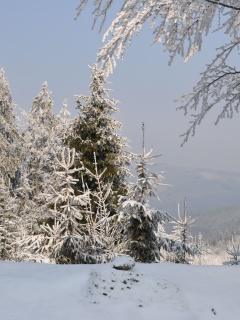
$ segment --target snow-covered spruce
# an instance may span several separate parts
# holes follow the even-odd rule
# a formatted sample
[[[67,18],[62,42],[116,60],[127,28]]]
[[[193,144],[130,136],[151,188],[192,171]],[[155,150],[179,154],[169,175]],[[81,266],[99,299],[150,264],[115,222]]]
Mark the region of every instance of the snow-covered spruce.
[[[234,265],[240,265],[240,245],[239,241],[238,244],[235,243],[233,237],[232,239],[232,243],[228,247],[226,250],[229,256],[229,261],[225,262],[225,264]]]
[[[115,107],[119,102],[109,98],[109,89],[105,88],[107,81],[102,70],[94,66],[91,70],[90,96],[81,95],[76,97],[77,107],[79,114],[74,121],[72,129],[67,140],[71,148],[75,148],[81,155],[80,161],[76,161],[76,166],[79,166],[81,161],[86,169],[89,170],[80,173],[76,172],[73,177],[80,179],[76,186],[76,190],[82,190],[81,176],[82,174],[84,183],[93,193],[98,190],[98,183],[91,173],[95,173],[94,153],[97,159],[98,171],[103,173],[101,179],[107,189],[110,188],[110,192],[106,200],[106,205],[112,214],[116,213],[117,207],[118,196],[126,193],[126,177],[128,173],[129,154],[124,151],[127,146],[127,140],[117,133],[121,128],[121,124],[111,116],[119,110]],[[92,210],[95,212],[98,210],[96,204],[97,200],[93,197],[91,201]]]
[[[112,256],[107,247],[113,243],[113,239],[109,239],[103,228],[106,224],[104,215],[101,218],[91,211],[90,190],[86,190],[81,194],[75,195],[74,187],[77,181],[72,176],[75,172],[84,170],[84,167],[76,169],[74,165],[76,153],[75,149],[63,148],[61,155],[61,159],[56,159],[59,170],[55,172],[56,178],[55,186],[51,186],[49,193],[45,195],[48,205],[52,206],[51,213],[51,219],[46,223],[40,225],[41,231],[38,235],[32,237],[32,243],[28,246],[32,252],[36,256],[36,260],[44,256],[46,260],[62,264],[97,263],[101,263],[111,260]]]
[[[15,203],[15,198],[12,192],[10,184],[7,184],[3,176],[0,179],[0,259],[5,260],[9,260],[13,259],[14,254],[15,250],[14,239],[14,233],[16,221],[16,216],[14,215]]]
[[[150,208],[149,202],[147,199],[148,196],[153,197],[157,197],[157,186],[169,186],[162,183],[163,177],[161,174],[152,173],[147,166],[152,165],[151,161],[159,156],[151,156],[152,149],[146,154],[143,146],[142,154],[135,157],[136,159],[137,182],[135,184],[131,184],[127,195],[120,197],[119,218],[119,223],[122,228],[123,240],[122,238],[123,250],[137,261],[144,262],[160,261],[162,255],[160,251],[162,248],[166,249],[169,244],[169,239],[165,232],[163,224],[164,222],[169,220],[170,216],[166,213]]]
[[[9,179],[14,177],[17,170],[18,163],[19,157],[19,153],[18,144],[20,139],[19,136],[15,121],[15,117],[13,112],[14,106],[12,100],[10,88],[3,69],[0,69],[0,173],[3,177],[8,185]]]
[[[86,208],[89,200],[89,191],[75,197],[73,186],[78,181],[72,177],[72,174],[81,169],[74,168],[75,154],[75,149],[62,148],[61,159],[56,158],[59,170],[55,171],[56,177],[56,182],[55,186],[51,186],[51,191],[46,196],[48,204],[53,206],[52,212],[52,224],[48,223],[41,226],[44,237],[44,244],[42,248],[50,258],[54,259],[58,263],[80,263],[83,259],[82,253],[84,245],[84,235],[83,228],[81,221],[83,217],[82,212],[79,208],[79,206]]]
[[[178,263],[188,263],[192,260],[194,255],[198,253],[198,249],[196,245],[190,232],[190,229],[195,220],[187,216],[186,207],[186,199],[185,197],[184,204],[184,212],[183,219],[181,216],[179,204],[178,205],[178,218],[170,222],[173,224],[173,237],[176,241],[176,245],[175,249],[173,246],[172,254],[168,257],[170,258],[168,259]]]
[[[38,204],[40,200],[39,196],[41,193],[45,193],[49,185],[53,183],[52,179],[55,162],[55,155],[59,147],[61,147],[57,130],[58,121],[52,110],[53,105],[53,101],[51,97],[51,93],[48,89],[47,83],[45,81],[42,86],[42,91],[38,94],[34,100],[31,108],[28,113],[25,113],[27,124],[27,128],[23,132],[23,140],[24,140],[22,148],[22,168],[28,172],[29,183],[32,188],[32,196],[35,200]]]
[[[14,205],[14,198],[13,189],[17,184],[18,170],[20,151],[19,147],[20,139],[15,121],[14,106],[12,100],[10,88],[3,69],[0,69],[0,258],[5,259],[10,259],[12,250],[12,242],[13,244],[12,232]]]
[[[37,253],[42,241],[41,225],[50,219],[51,221],[51,213],[47,204],[42,194],[47,193],[50,185],[55,186],[55,177],[53,173],[58,164],[55,161],[55,157],[62,145],[62,136],[68,124],[65,115],[67,116],[66,112],[58,117],[54,115],[52,110],[53,102],[51,94],[45,81],[42,86],[42,90],[36,97],[29,112],[22,111],[22,123],[24,123],[21,128],[22,133],[20,153],[18,169],[18,183],[14,190],[15,200],[15,209],[14,214],[16,218],[14,232],[12,232],[15,243],[15,247],[14,260],[19,260],[44,261],[45,257]],[[66,102],[64,108],[66,110]]]

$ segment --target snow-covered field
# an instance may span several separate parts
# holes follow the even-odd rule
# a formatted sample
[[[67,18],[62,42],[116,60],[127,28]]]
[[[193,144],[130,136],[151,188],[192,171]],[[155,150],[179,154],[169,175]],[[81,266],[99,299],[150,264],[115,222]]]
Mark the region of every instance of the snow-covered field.
[[[169,263],[138,264],[130,271],[122,271],[112,268],[113,263],[98,265],[53,265],[22,262],[23,263],[0,262],[0,320],[95,320],[99,319],[112,320],[202,320],[214,319],[231,320],[240,320],[240,266],[202,266],[180,265]]]

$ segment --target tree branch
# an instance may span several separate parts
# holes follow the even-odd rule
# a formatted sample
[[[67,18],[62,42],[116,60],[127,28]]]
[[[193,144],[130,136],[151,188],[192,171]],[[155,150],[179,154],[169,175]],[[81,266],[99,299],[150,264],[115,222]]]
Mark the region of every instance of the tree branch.
[[[218,5],[228,8],[235,10],[240,11],[240,7],[237,7],[225,4],[219,1],[215,0],[206,0],[207,2]]]

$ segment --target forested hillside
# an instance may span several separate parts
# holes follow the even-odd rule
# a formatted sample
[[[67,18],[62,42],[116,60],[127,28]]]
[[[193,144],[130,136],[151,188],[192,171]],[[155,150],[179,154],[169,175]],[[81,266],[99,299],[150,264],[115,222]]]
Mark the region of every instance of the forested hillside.
[[[160,205],[162,210],[165,210],[172,214],[177,213],[177,203],[183,203],[184,197],[187,197],[187,206],[188,214],[193,215],[200,214],[201,211],[207,209],[215,209],[226,206],[236,206],[240,205],[240,175],[238,172],[210,170],[211,169],[196,169],[182,166],[170,165],[164,163],[159,165],[159,168],[165,172],[165,181],[173,186],[159,193],[161,200]]]

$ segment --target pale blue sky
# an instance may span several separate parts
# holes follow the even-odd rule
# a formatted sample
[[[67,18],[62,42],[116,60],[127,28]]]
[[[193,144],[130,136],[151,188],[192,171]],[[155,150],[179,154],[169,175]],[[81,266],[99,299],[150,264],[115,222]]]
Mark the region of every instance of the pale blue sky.
[[[164,54],[161,45],[150,46],[151,38],[149,31],[145,28],[140,36],[134,40],[126,52],[124,60],[119,62],[114,74],[108,79],[113,83],[110,87],[113,91],[111,97],[121,101],[119,107],[120,111],[117,117],[123,124],[122,134],[131,140],[131,144],[133,152],[140,152],[141,146],[141,122],[145,121],[146,131],[146,146],[154,148],[155,153],[163,154],[161,161],[172,164],[176,164],[200,168],[240,171],[239,162],[240,154],[238,141],[240,130],[238,114],[233,120],[223,120],[217,127],[213,124],[217,114],[217,110],[212,112],[198,128],[196,136],[181,148],[181,140],[178,136],[187,129],[189,117],[184,117],[182,112],[175,110],[178,105],[174,100],[190,90],[199,78],[199,73],[204,70],[204,65],[215,55],[214,48],[215,44],[221,43],[221,36],[212,35],[203,46],[203,51],[185,65],[179,57],[171,67],[168,66],[168,55]],[[58,0],[0,0],[1,10],[0,28],[1,32],[0,67],[4,68],[10,85],[14,102],[21,108],[28,110],[31,106],[33,100],[40,90],[43,81],[47,81],[54,100],[54,109],[56,113],[61,109],[63,99],[67,98],[72,116],[76,115],[74,95],[87,94],[90,80],[90,73],[88,65],[93,65],[95,61],[97,50],[101,45],[101,35],[95,30],[91,31],[92,19],[89,10],[84,11],[82,15],[78,20],[74,22],[75,12],[79,0],[66,1]]]

